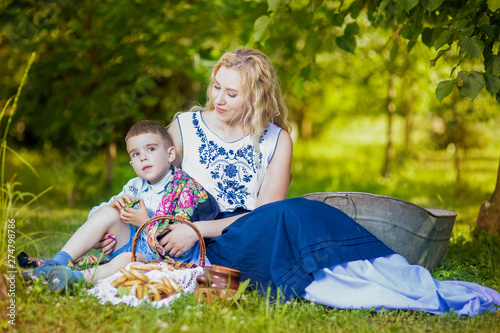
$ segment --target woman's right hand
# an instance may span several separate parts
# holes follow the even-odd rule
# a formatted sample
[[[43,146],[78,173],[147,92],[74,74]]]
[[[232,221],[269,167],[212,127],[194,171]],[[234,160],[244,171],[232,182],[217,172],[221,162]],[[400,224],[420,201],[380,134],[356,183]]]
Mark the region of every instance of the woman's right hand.
[[[104,234],[100,241],[93,248],[100,252],[104,252],[104,255],[108,255],[114,251],[114,248],[116,244],[116,240],[114,236],[110,234],[106,233],[107,234]]]

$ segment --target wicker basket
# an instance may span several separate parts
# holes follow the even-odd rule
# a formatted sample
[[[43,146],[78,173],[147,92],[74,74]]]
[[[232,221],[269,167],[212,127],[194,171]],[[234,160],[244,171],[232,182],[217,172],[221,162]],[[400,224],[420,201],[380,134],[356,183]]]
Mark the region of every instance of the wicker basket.
[[[197,236],[200,243],[200,261],[199,266],[205,268],[205,273],[197,277],[198,288],[195,292],[195,296],[199,302],[205,302],[210,305],[216,302],[221,302],[224,304],[237,300],[232,298],[236,295],[239,286],[239,282],[241,275],[240,271],[226,267],[215,265],[209,267],[205,267],[205,259],[206,249],[205,242],[200,232],[193,223],[182,217],[170,215],[161,215],[153,218],[146,222],[137,231],[132,242],[132,255],[131,262],[137,261],[136,248],[142,231],[152,223],[162,220],[176,221],[189,226],[193,229]],[[194,265],[185,263],[177,260],[174,265],[174,269],[181,268],[191,268],[196,266]]]
[[[205,262],[206,248],[204,240],[200,232],[194,224],[186,219],[179,216],[167,215],[162,215],[153,218],[149,220],[140,227],[136,233],[133,239],[132,248],[132,253],[131,262],[137,261],[136,251],[137,243],[143,230],[153,223],[160,220],[169,220],[169,222],[174,221],[190,226],[195,232],[197,234],[200,245],[200,259],[199,266],[205,267]]]
[[[132,253],[131,262],[137,261],[136,250],[138,240],[142,231],[152,223],[161,220],[175,221],[190,226],[197,234],[200,245],[200,259],[199,266],[205,268],[205,273],[197,277],[198,288],[195,292],[195,296],[199,302],[205,302],[210,305],[215,302],[219,302],[223,304],[228,304],[234,301],[238,301],[234,297],[237,293],[241,272],[237,270],[221,266],[215,265],[209,267],[205,267],[205,262],[206,248],[204,240],[201,234],[195,225],[186,219],[178,216],[168,215],[163,215],[152,218],[139,228],[133,239],[132,248]],[[178,261],[176,261],[173,268],[191,268],[195,266]]]

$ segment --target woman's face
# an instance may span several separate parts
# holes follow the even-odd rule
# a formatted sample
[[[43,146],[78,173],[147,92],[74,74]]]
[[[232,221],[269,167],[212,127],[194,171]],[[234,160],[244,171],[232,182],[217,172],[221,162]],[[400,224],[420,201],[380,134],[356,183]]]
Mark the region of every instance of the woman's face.
[[[240,73],[232,69],[223,66],[219,68],[214,80],[212,88],[212,98],[217,116],[220,121],[228,123],[239,123],[243,114],[242,104],[243,106],[242,79]]]

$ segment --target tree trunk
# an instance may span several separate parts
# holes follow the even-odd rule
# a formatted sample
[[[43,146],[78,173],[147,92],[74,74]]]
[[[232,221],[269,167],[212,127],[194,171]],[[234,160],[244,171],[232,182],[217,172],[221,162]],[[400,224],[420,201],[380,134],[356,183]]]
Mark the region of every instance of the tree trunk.
[[[387,102],[387,133],[387,140],[385,152],[385,157],[383,166],[382,171],[382,176],[389,179],[391,172],[391,166],[394,154],[393,147],[393,132],[392,128],[393,120],[393,116],[396,110],[395,100],[396,94],[396,90],[394,86],[395,76],[391,71],[389,78],[389,88]]]
[[[313,135],[313,123],[310,118],[308,112],[309,114],[309,109],[305,106],[301,108],[300,118],[299,119],[301,137],[306,141],[311,139]]]
[[[478,216],[475,227],[477,229],[481,229],[486,230],[489,234],[500,233],[500,162],[499,164],[496,185],[493,193],[489,200],[482,203]]]
[[[306,115],[302,120],[301,125],[302,133],[302,137],[306,140],[307,140],[311,139],[313,130],[312,122]]]
[[[404,96],[401,103],[400,113],[404,114],[404,147],[400,155],[400,160],[399,164],[402,166],[413,154],[412,139],[413,127],[413,101],[415,100],[418,87],[416,84],[413,84],[409,90],[403,92]],[[405,75],[405,79],[408,83],[411,79],[411,75]]]
[[[68,204],[71,206],[73,206],[75,202],[76,189],[75,185],[72,185],[68,192],[67,197]]]
[[[409,84],[404,86],[408,88],[402,91],[402,98],[400,111],[404,116],[405,125],[404,126],[404,138],[403,163],[407,157],[412,155],[412,148],[411,139],[413,128],[413,104],[416,99],[419,90],[416,82],[413,77],[412,73],[412,69],[413,63],[412,59],[408,53],[406,53],[404,67],[402,68],[403,78],[405,82]]]
[[[113,172],[114,162],[116,159],[117,155],[117,151],[116,142],[112,141],[110,141],[108,147],[106,157],[106,173],[104,191],[107,198],[110,195],[112,188]]]
[[[461,162],[459,149],[463,142],[461,138],[462,136],[460,123],[461,121],[459,118],[457,110],[458,100],[458,91],[455,91],[452,97],[452,112],[453,114],[455,127],[452,130],[454,148],[454,166],[456,173],[456,191],[459,192],[461,191],[463,187],[461,175]]]
[[[412,148],[411,141],[411,136],[413,128],[412,115],[412,110],[410,106],[405,114],[405,133],[404,146],[405,154],[410,156]]]

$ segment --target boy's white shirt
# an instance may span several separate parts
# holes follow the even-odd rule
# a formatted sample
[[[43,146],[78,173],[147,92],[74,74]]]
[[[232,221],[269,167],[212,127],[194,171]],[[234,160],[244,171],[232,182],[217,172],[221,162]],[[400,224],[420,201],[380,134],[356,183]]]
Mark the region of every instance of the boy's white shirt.
[[[94,214],[96,210],[104,206],[109,206],[118,196],[128,195],[132,196],[136,199],[142,199],[147,209],[149,218],[153,217],[161,202],[163,194],[166,186],[170,181],[173,175],[171,171],[161,180],[152,186],[149,182],[139,177],[134,178],[129,180],[120,193],[112,197],[108,202],[104,202],[99,205],[92,208],[88,215],[88,219]]]

